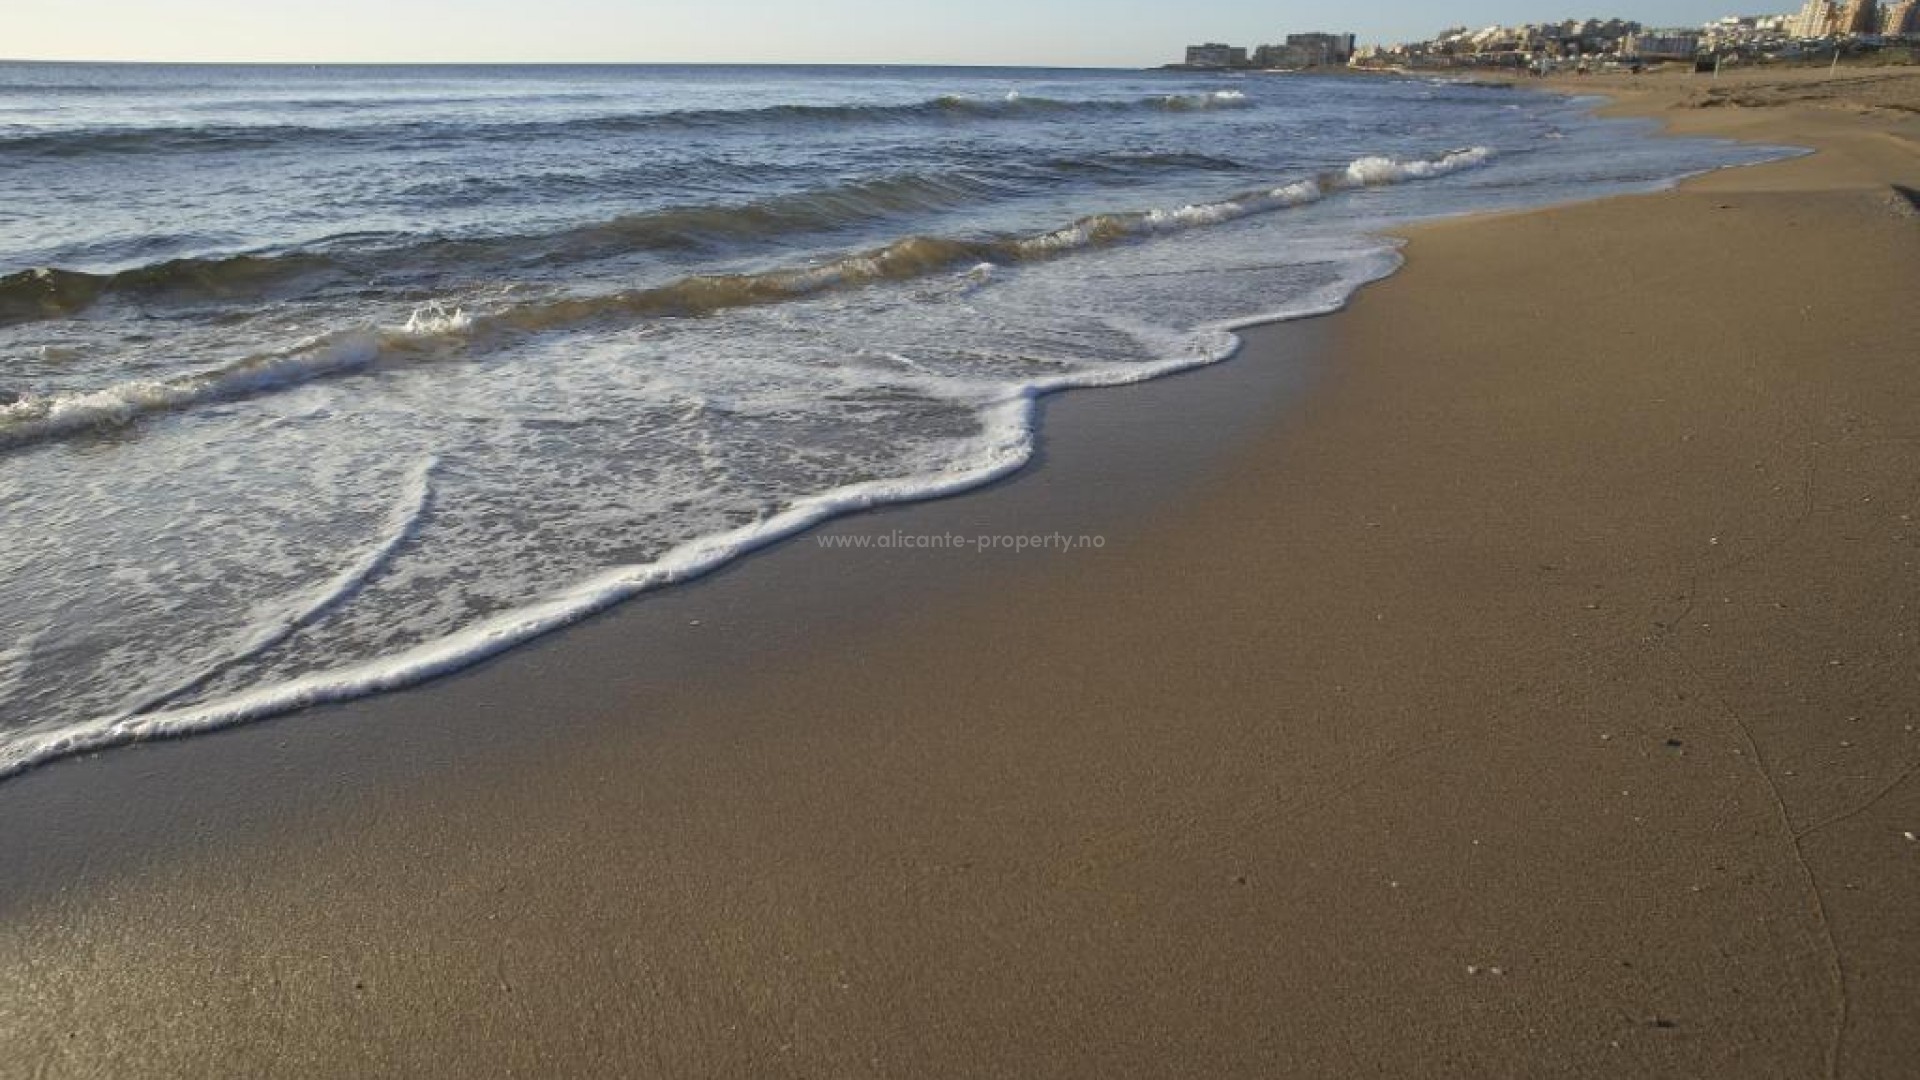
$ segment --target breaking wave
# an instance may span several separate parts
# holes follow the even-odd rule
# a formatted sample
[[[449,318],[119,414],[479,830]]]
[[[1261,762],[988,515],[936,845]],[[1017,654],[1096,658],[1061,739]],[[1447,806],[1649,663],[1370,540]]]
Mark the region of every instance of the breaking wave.
[[[253,301],[295,285],[316,285],[331,277],[372,278],[395,266],[468,268],[501,259],[579,262],[640,250],[715,252],[808,233],[819,233],[957,208],[1020,194],[1051,177],[1095,175],[1123,183],[1134,177],[1172,171],[1234,172],[1245,167],[1230,158],[1182,153],[1119,153],[1052,159],[1029,166],[1018,176],[993,176],[978,170],[902,173],[739,203],[676,206],[547,233],[474,238],[360,236],[320,242],[308,250],[178,258],[109,274],[48,266],[0,276],[0,327],[74,316],[109,298],[175,303]]]
[[[362,371],[378,361],[409,355],[438,355],[438,346],[478,334],[538,332],[605,321],[707,315],[729,309],[782,303],[831,291],[988,265],[1033,262],[1142,237],[1202,227],[1316,202],[1343,191],[1435,178],[1484,164],[1493,152],[1478,146],[1430,159],[1361,158],[1343,168],[1273,188],[1250,191],[1226,200],[1161,210],[1090,215],[1046,234],[973,240],[919,235],[812,266],[746,274],[690,276],[659,286],[600,295],[528,301],[477,314],[430,304],[417,309],[403,327],[328,334],[284,351],[250,358],[233,365],[170,379],[132,381],[82,393],[25,398],[0,407],[0,449],[125,425],[145,416],[213,401],[252,396],[315,379]]]

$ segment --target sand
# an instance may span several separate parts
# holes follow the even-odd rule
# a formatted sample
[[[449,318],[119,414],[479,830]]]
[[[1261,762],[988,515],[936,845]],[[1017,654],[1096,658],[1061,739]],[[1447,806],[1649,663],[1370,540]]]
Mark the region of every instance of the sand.
[[[1040,467],[982,493],[836,523],[834,536],[1067,533],[1103,541],[1073,554],[825,548],[812,536],[425,689],[208,736],[64,762],[0,787],[0,1076],[895,1076],[1897,1077],[1920,1055],[1920,779],[1920,373],[1914,341],[1920,268],[1920,130],[1897,82],[1861,99],[1742,74],[1744,92],[1789,95],[1790,103],[1693,108],[1700,84],[1682,77],[1570,81],[1686,130],[1818,147],[1817,156],[1701,178],[1679,191],[1416,229],[1406,269],[1334,318],[1255,331],[1234,363],[1155,384],[1054,402]]]

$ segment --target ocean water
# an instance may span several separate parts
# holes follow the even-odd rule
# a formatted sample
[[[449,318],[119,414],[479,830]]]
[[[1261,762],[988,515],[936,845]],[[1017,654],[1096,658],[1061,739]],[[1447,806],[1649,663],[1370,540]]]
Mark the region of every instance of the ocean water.
[[[1649,124],[1592,119],[1584,104],[1539,94],[1429,81],[992,69],[613,67],[274,68],[0,64],[0,776],[75,750],[207,728],[420,681],[651,589],[685,579],[838,512],[975,487],[1028,460],[1036,395],[1131,382],[1230,356],[1237,325],[1329,311],[1398,262],[1380,231],[1412,219],[1642,190],[1777,151],[1651,136]]]

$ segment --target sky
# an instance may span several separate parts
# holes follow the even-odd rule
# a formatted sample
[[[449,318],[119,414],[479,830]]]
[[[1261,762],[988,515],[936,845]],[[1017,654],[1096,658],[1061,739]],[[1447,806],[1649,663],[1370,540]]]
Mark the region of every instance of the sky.
[[[716,62],[1020,64],[1074,66],[1147,66],[1179,60],[1184,45],[1210,40],[1253,46],[1306,30],[1354,32],[1365,42],[1422,39],[1449,25],[1558,21],[1567,17],[1622,16],[1653,25],[1690,25],[1728,14],[1765,14],[1798,6],[1798,0],[1761,0],[1750,11],[1737,0],[1367,0],[1345,5],[1312,0],[598,0],[20,0],[0,22],[0,58],[27,59],[293,62]]]

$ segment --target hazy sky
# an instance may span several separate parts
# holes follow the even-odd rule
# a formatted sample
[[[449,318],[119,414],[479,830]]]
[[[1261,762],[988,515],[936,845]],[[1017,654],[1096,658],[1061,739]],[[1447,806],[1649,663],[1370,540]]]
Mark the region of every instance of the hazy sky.
[[[289,61],[768,62],[984,63],[1136,66],[1176,60],[1184,43],[1214,40],[1250,45],[1277,39],[1288,31],[1320,29],[1356,32],[1366,41],[1424,38],[1446,25],[1559,20],[1570,16],[1617,15],[1659,25],[1687,25],[1732,13],[1767,13],[1799,4],[1778,0],[1745,11],[1733,0],[1371,0],[1341,5],[1314,0],[667,0],[16,0],[0,22],[0,57],[36,59]]]

